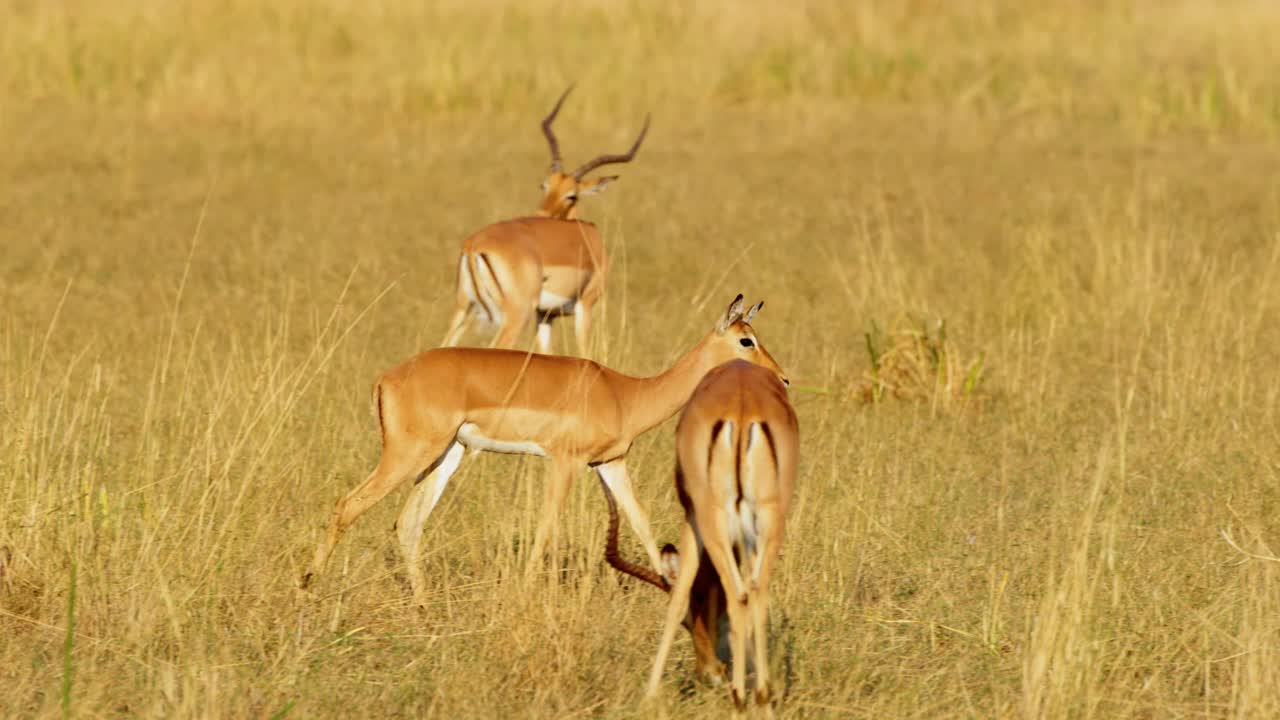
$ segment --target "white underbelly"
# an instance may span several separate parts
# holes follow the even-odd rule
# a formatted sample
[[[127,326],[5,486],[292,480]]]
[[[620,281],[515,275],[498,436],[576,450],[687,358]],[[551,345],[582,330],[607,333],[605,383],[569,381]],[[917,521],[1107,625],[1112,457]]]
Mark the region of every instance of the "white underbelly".
[[[572,314],[576,305],[576,300],[572,298],[563,297],[547,291],[543,289],[540,293],[538,301],[538,309],[542,311],[558,311],[562,314]]]
[[[512,454],[522,454],[542,456],[546,456],[545,450],[536,443],[529,441],[504,441],[491,439],[479,433],[475,423],[464,423],[457,432],[456,438],[461,444],[470,449]]]

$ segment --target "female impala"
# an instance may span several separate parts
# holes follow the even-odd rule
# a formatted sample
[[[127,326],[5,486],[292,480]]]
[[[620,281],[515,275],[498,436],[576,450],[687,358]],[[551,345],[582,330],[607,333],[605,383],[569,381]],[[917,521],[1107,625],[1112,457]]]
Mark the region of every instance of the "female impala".
[[[559,145],[550,127],[572,87],[565,91],[541,126],[550,147],[552,161],[550,172],[542,185],[543,199],[536,216],[490,224],[466,240],[458,264],[456,305],[443,345],[455,346],[462,336],[473,311],[478,307],[490,323],[500,327],[490,347],[512,348],[533,315],[537,314],[537,336],[540,352],[549,352],[552,319],[573,314],[578,353],[585,356],[592,309],[605,290],[606,254],[597,226],[576,220],[579,198],[602,191],[616,175],[584,180],[586,174],[604,165],[631,162],[648,131],[649,117],[630,150],[624,155],[601,155],[568,174],[562,171]]]
[[[739,294],[715,328],[665,372],[655,377],[635,379],[583,359],[493,349],[441,348],[425,352],[386,372],[373,388],[383,441],[381,460],[368,479],[338,502],[329,529],[318,546],[312,569],[300,581],[304,589],[323,569],[341,534],[367,509],[411,478],[415,484],[397,522],[399,541],[416,599],[425,604],[426,582],[418,562],[425,523],[467,448],[551,457],[552,468],[529,562],[537,562],[558,526],[558,515],[575,472],[584,465],[592,467],[617,498],[656,568],[660,560],[645,514],[634,497],[625,465],[626,456],[635,438],[676,414],[707,370],[737,357],[758,364],[780,377],[782,371],[758,340],[749,322],[763,304],[759,303],[744,316]]]
[[[678,554],[668,544],[663,551],[664,577],[624,561],[617,554],[616,509],[606,487],[611,517],[606,559],[617,569],[671,592],[664,630],[647,688],[648,696],[656,694],[677,623],[683,622],[693,635],[699,673],[723,680],[726,619],[734,701],[740,706],[745,702],[746,646],[752,644],[757,704],[769,705],[769,688],[766,628],[769,578],[784,536],[784,525],[794,486],[798,457],[798,423],[783,386],[774,374],[735,359],[710,371],[694,391],[677,427],[676,485],[686,516]]]

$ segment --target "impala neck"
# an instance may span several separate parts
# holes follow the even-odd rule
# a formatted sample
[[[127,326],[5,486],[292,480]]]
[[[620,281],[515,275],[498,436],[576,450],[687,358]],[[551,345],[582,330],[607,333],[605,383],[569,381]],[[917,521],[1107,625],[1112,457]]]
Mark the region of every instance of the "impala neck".
[[[566,211],[553,212],[548,212],[541,207],[534,215],[552,219],[567,220],[577,220],[578,212],[578,204],[576,203]]]
[[[637,378],[623,376],[629,396],[626,402],[628,434],[633,438],[657,426],[676,414],[688,401],[694,390],[703,377],[713,366],[713,360],[704,349],[711,337],[706,337],[679,359],[672,367],[662,374],[647,378]]]

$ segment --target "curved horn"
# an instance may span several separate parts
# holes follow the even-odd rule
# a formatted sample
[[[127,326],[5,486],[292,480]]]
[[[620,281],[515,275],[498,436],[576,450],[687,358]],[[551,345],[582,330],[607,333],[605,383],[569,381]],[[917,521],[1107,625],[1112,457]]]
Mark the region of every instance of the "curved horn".
[[[645,120],[641,131],[629,151],[622,155],[602,155],[584,164],[573,172],[573,177],[580,181],[585,174],[603,165],[626,163],[631,161],[646,136],[650,121],[650,115],[646,114]]]
[[[550,113],[541,124],[542,131],[548,142],[552,158],[552,169],[557,172],[561,170],[561,157],[557,140],[551,128],[551,125],[555,119],[564,101],[573,89],[575,85],[571,84],[560,97]]]
[[[618,534],[619,522],[616,501],[604,478],[599,479],[608,504],[609,518],[605,551],[605,558],[609,565],[620,572],[651,584],[665,592],[670,592],[670,587],[665,578],[658,573],[648,568],[630,562],[621,557],[618,548]]]

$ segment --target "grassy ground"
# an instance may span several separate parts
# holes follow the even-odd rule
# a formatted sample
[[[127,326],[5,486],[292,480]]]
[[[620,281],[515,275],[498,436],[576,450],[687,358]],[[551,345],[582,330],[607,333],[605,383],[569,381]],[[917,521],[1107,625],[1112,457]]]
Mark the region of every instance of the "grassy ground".
[[[658,638],[663,597],[616,577],[602,564],[603,502],[593,480],[577,482],[564,517],[560,580],[518,581],[517,545],[529,540],[544,471],[540,460],[490,456],[467,459],[427,530],[434,605],[416,612],[393,546],[394,497],[364,516],[340,546],[314,601],[292,590],[336,499],[365,477],[379,451],[367,390],[379,371],[440,340],[452,294],[452,262],[462,237],[485,223],[532,210],[548,157],[535,123],[567,81],[579,82],[558,126],[568,162],[627,144],[648,109],[655,124],[641,155],[583,214],[602,224],[615,268],[594,356],[626,372],[656,373],[707,330],[734,292],[768,301],[755,326],[769,350],[808,391],[792,393],[802,424],[802,471],[772,613],[782,716],[1275,717],[1280,705],[1280,479],[1275,372],[1280,356],[1280,43],[1280,10],[1269,2],[1073,3],[1033,11],[1017,2],[864,4],[584,3],[223,1],[192,6],[135,0],[119,3],[5,1],[0,7],[0,541],[12,551],[0,584],[0,716],[333,716],[724,716],[725,693],[691,684],[691,646],[680,640],[657,708],[642,707],[639,692]],[[949,340],[985,367],[981,400],[861,403],[855,388],[869,365],[864,333],[912,326],[945,318]],[[661,538],[675,539],[670,424],[641,439],[632,455],[635,481]]]

